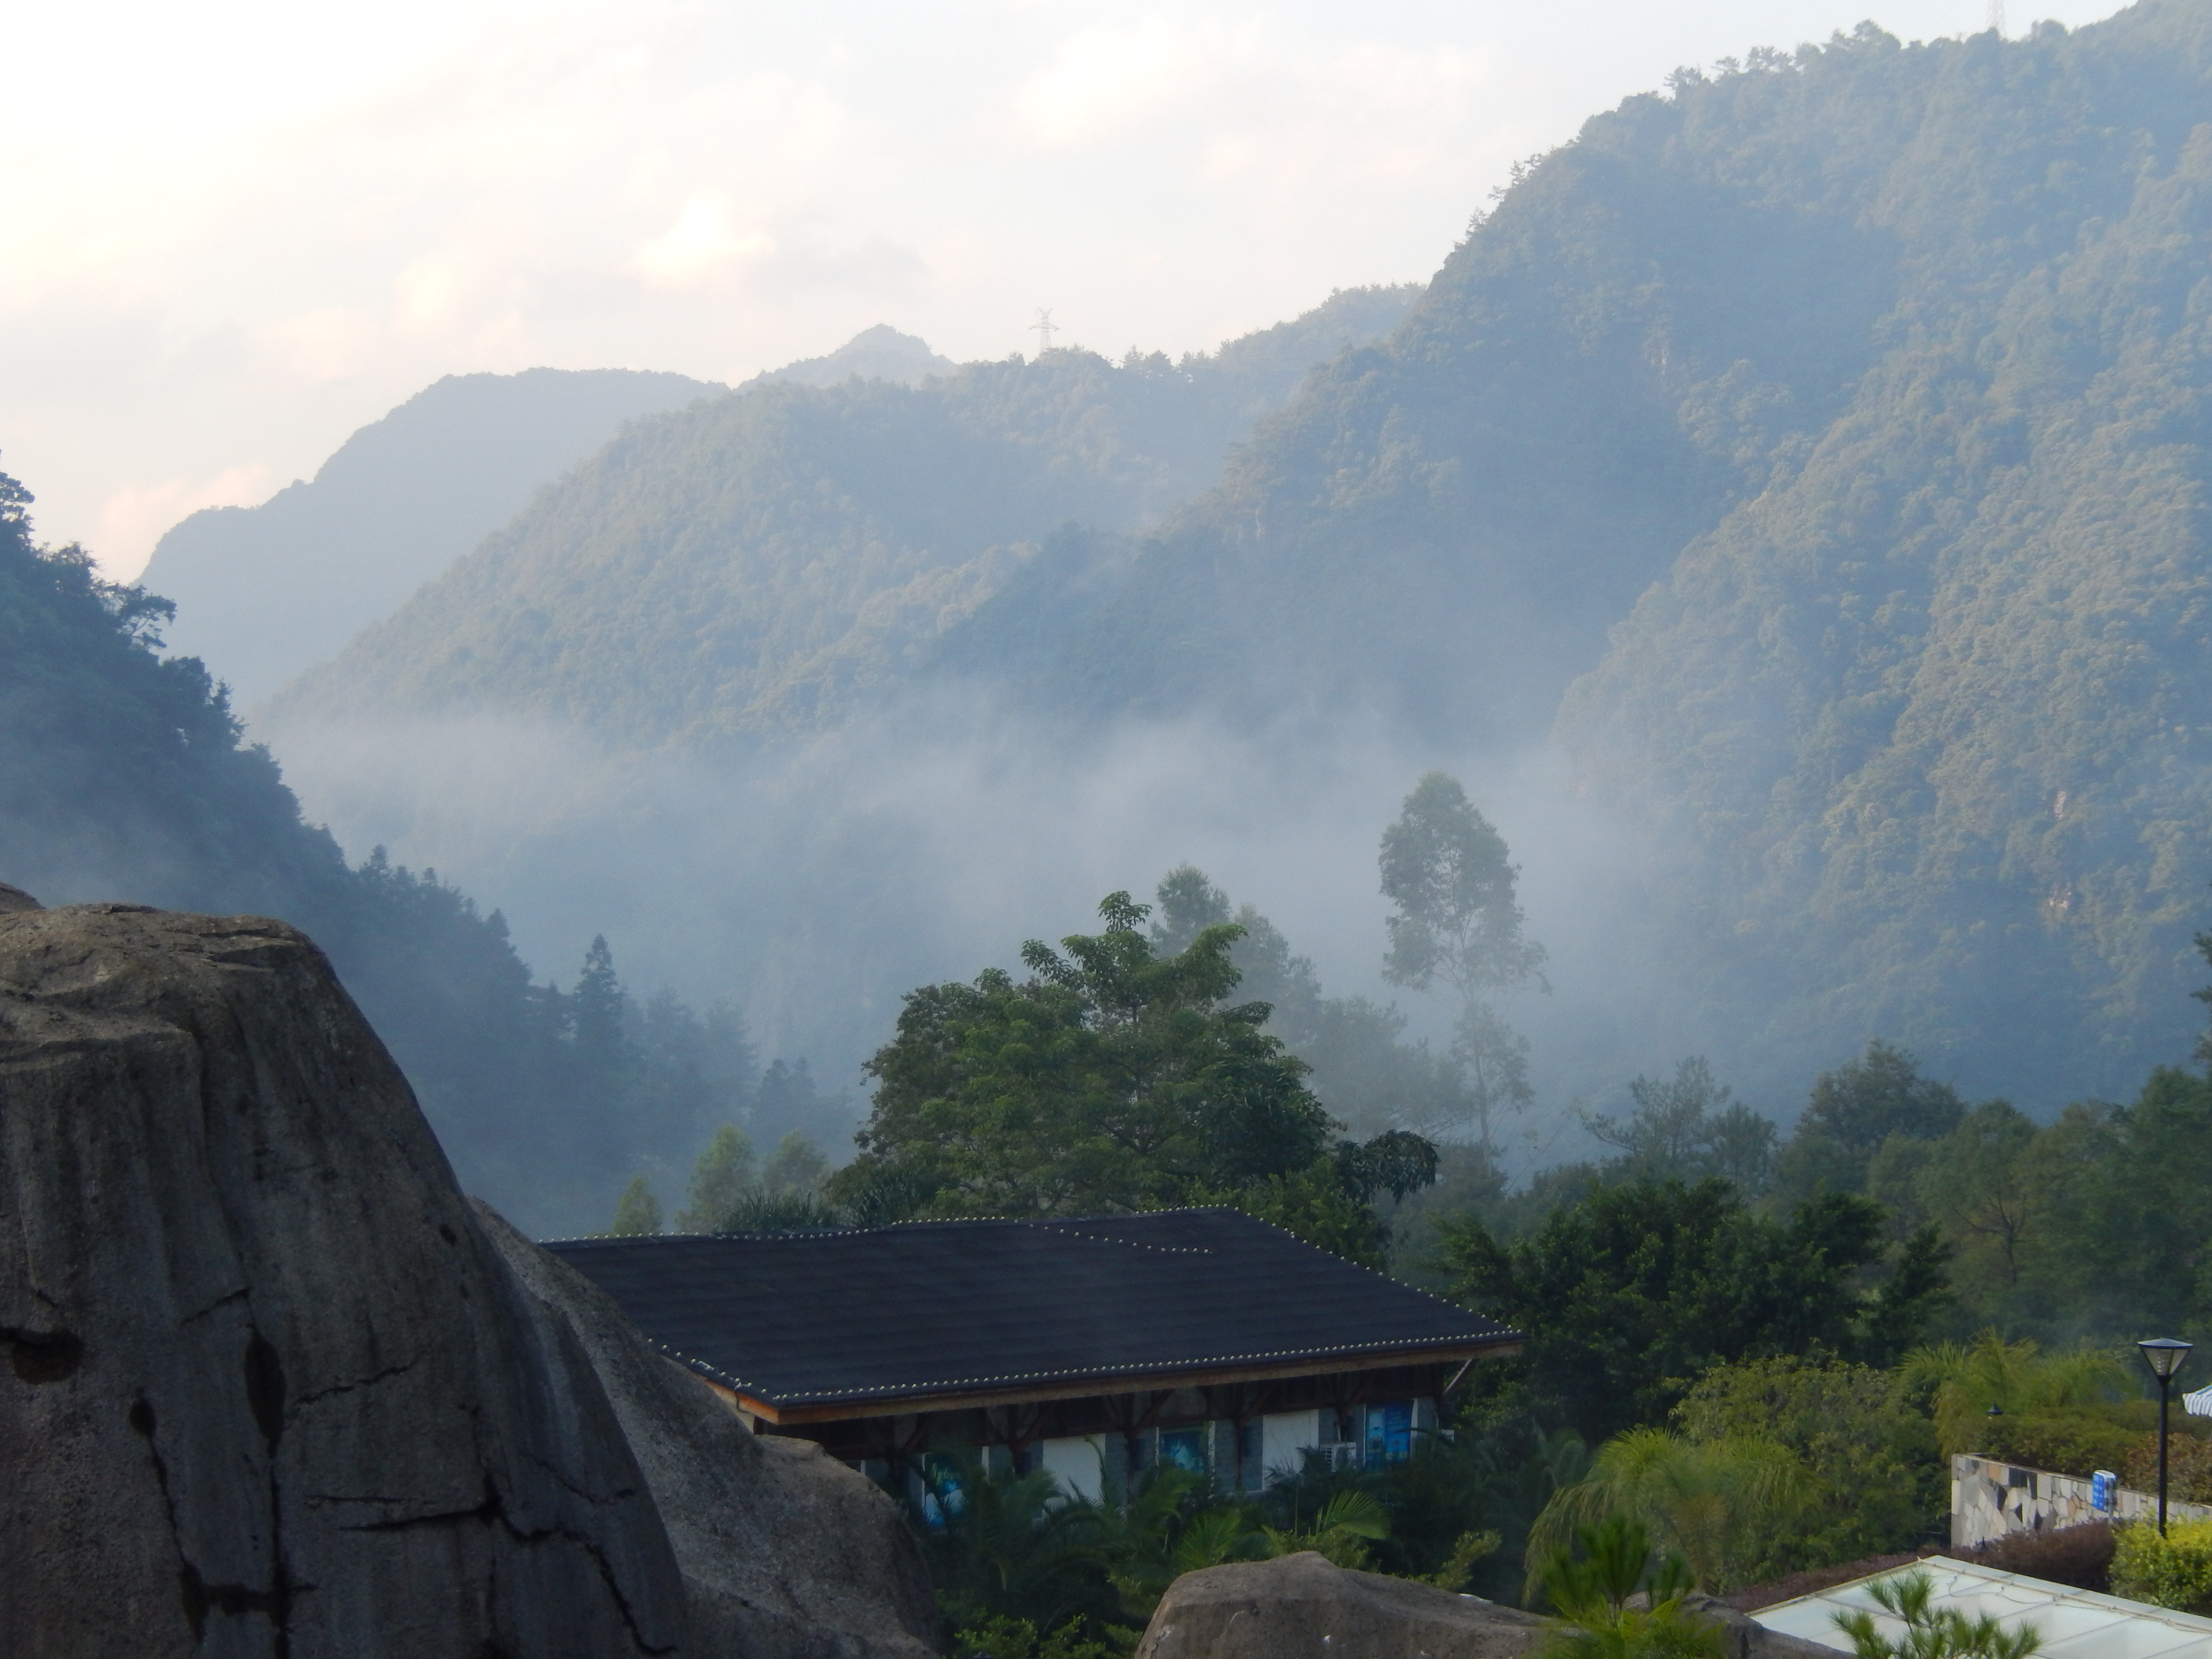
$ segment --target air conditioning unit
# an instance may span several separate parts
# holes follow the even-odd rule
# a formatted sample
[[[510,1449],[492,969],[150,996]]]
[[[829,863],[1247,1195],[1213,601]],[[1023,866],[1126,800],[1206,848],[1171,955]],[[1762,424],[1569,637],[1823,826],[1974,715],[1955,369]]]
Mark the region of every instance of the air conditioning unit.
[[[1340,1442],[1314,1448],[1315,1455],[1322,1460],[1325,1468],[1333,1472],[1358,1469],[1363,1467],[1362,1447],[1358,1442]]]

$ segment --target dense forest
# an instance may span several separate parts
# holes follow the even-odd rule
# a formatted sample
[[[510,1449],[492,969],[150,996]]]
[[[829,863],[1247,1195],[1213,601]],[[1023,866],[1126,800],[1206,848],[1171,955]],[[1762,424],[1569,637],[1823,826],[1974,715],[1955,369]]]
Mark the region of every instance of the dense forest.
[[[593,943],[571,988],[533,982],[496,910],[489,915],[434,873],[394,866],[380,848],[351,866],[328,833],[307,824],[266,750],[245,743],[225,696],[197,660],[157,655],[167,601],[99,578],[83,551],[34,545],[27,489],[0,475],[0,872],[48,903],[113,900],[209,912],[272,914],[304,928],[329,952],[350,992],[401,1062],[463,1183],[538,1233],[580,1231],[599,1223],[631,1169],[685,1166],[719,1123],[749,1121],[766,1133],[797,1130],[835,1143],[846,1115],[837,1102],[819,1098],[804,1062],[760,1066],[739,1012],[724,1004],[701,1014],[672,995],[630,996],[603,940]]]
[[[1253,1498],[1225,1495],[1176,1468],[1149,1470],[1127,1508],[1061,1492],[1048,1475],[946,1456],[932,1460],[915,1516],[962,1650],[1015,1656],[1125,1651],[1177,1572],[1296,1551],[1580,1616],[1567,1575],[1618,1534],[1629,1557],[1717,1593],[1942,1541],[1952,1453],[1974,1451],[2078,1474],[2112,1468],[2140,1491],[2154,1485],[2160,1442],[2135,1340],[2212,1332],[2212,1074],[2161,1066],[2127,1105],[2078,1106],[2039,1128],[2001,1099],[1972,1103],[1885,1041],[1818,1077],[1790,1133],[1737,1102],[1702,1056],[1632,1085],[1632,1109],[1587,1122],[1608,1154],[1510,1188],[1469,1119],[1475,1045],[1425,1059],[1461,1092],[1441,1146],[1406,1123],[1358,1139],[1316,1098],[1317,1070],[1278,1036],[1257,987],[1303,994],[1280,935],[1186,866],[1162,882],[1155,908],[1109,895],[1099,932],[1022,947],[1024,970],[916,988],[868,1069],[876,1085],[858,1159],[800,1195],[777,1173],[730,1193],[717,1226],[823,1226],[925,1216],[1071,1214],[1200,1202],[1238,1206],[1352,1259],[1389,1268],[1526,1333],[1523,1350],[1462,1374],[1444,1432],[1420,1437],[1403,1462],[1309,1459]],[[1507,849],[1448,781],[1431,775],[1382,837],[1380,865],[1395,893],[1391,949],[1405,979],[1455,954],[1478,989],[1541,963],[1518,922]],[[2144,1544],[2099,1525],[1998,1546],[1989,1564],[2179,1607],[2197,1597]],[[2185,1420],[2173,1463],[2183,1497],[2212,1498],[2212,1432]],[[711,1155],[694,1177],[690,1225],[717,1172]],[[624,1207],[623,1231],[653,1231],[658,1206]]]
[[[890,334],[748,387],[635,422],[270,708],[271,741],[312,760],[321,732],[380,723],[435,792],[483,756],[489,796],[526,781],[499,890],[592,940],[572,982],[538,982],[507,931],[454,884],[316,830],[199,659],[161,654],[167,603],[33,542],[22,488],[0,480],[0,876],[40,895],[274,912],[313,933],[405,1067],[463,1180],[537,1232],[812,1227],[915,1218],[1230,1204],[1516,1326],[1525,1350],[1469,1370],[1443,1433],[1393,1466],[1304,1468],[1249,1504],[1161,1470],[1126,1510],[1068,1502],[1042,1478],[959,1468],[925,1534],[964,1650],[1015,1657],[1121,1651],[1174,1571],[1300,1548],[1510,1601],[1554,1599],[1609,1540],[1714,1590],[1928,1540],[1955,1451],[2146,1479],[2151,1408],[2128,1343],[2212,1332],[2212,551],[2203,399],[2212,352],[2212,7],[2147,0],[2099,26],[1905,45],[1875,28],[1677,76],[1517,170],[1425,289],[1364,289],[1205,356],[1063,352],[952,368]],[[629,989],[607,939],[662,950],[684,930],[714,939],[679,995]],[[1555,795],[1510,849],[1492,799],[1534,755]],[[2212,1438],[2187,1431],[2183,1492],[2212,1501]],[[821,1084],[786,1036],[804,1017],[837,1041]],[[1065,872],[1112,864],[1095,923],[1079,918]],[[1367,907],[1309,956],[1322,890]],[[1544,902],[1522,873],[1563,843]],[[443,747],[466,720],[493,721],[479,750]]]
[[[2203,718],[2204,139],[2212,20],[2185,0],[2146,0],[2102,24],[1905,45],[1876,28],[1675,76],[1520,169],[1388,337],[1384,296],[1349,295],[1371,330],[1316,312],[1281,362],[1328,359],[1231,453],[1225,410],[1264,406],[1237,360],[1268,335],[1185,363],[1054,352],[1036,364],[976,364],[923,386],[781,387],[641,425],[294,695],[276,740],[312,750],[315,720],[493,711],[724,760],[779,737],[813,744],[889,722],[908,750],[1020,718],[1103,745],[1133,722],[1227,729],[1272,759],[1386,741],[1464,771],[1547,750],[1565,778],[1556,805],[1613,835],[1625,884],[1603,948],[1650,981],[1621,1012],[1623,1052],[1654,1034],[1729,1057],[1761,1096],[1789,1090],[1878,1032],[1909,1044],[1936,1071],[2047,1115],[2074,1097],[2118,1094],[2181,1047],[2193,910],[2212,878]]]
[[[1342,344],[1387,333],[1413,297],[1409,289],[1347,290],[1302,318],[1179,362],[1133,349],[1119,364],[1079,349],[966,367],[915,386],[878,378],[819,386],[777,379],[702,406],[644,422],[544,492],[522,516],[283,698],[274,714],[279,732],[309,720],[488,710],[576,723],[632,744],[717,744],[818,726],[868,702],[932,659],[945,632],[1000,588],[1065,524],[1133,532],[1212,481],[1233,446]]]

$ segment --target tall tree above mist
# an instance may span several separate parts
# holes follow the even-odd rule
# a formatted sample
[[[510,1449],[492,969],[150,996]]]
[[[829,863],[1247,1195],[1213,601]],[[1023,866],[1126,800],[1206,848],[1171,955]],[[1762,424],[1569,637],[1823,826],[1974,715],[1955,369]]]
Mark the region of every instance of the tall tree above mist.
[[[1388,981],[1425,992],[1442,982],[1458,1000],[1452,1053],[1466,1069],[1479,1142],[1487,1152],[1495,1149],[1494,1126],[1500,1112],[1524,1110],[1534,1098],[1527,1074],[1528,1043],[1498,1014],[1491,995],[1534,983],[1543,988],[1544,946],[1527,937],[1516,892],[1518,874],[1504,839],[1468,799],[1461,783],[1443,771],[1425,773],[1406,799],[1400,817],[1382,834],[1379,860],[1382,891],[1395,908],[1386,921],[1389,939],[1382,969]]]
[[[1429,1136],[1453,1136],[1476,1117],[1478,1108],[1463,1062],[1455,1053],[1433,1051],[1425,1040],[1407,1041],[1407,1017],[1394,1005],[1380,1005],[1364,996],[1327,997],[1311,958],[1295,952],[1279,929],[1252,904],[1232,905],[1228,895],[1194,866],[1186,864],[1170,872],[1157,889],[1158,907],[1150,935],[1156,950],[1166,955],[1186,948],[1207,927],[1233,924],[1243,932],[1231,946],[1231,960],[1240,974],[1239,995],[1270,1006],[1267,1029],[1310,1066],[1309,1085],[1334,1116],[1360,1136],[1402,1128]]]

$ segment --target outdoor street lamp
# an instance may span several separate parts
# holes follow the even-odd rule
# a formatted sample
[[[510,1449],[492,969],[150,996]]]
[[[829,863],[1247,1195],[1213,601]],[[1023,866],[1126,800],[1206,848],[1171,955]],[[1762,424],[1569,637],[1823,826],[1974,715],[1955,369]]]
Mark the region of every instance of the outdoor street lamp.
[[[2166,1532],[2168,1480],[2168,1406],[2171,1382],[2191,1351],[2191,1343],[2174,1339],[2152,1339],[2140,1341],[2138,1346],[2160,1383],[2160,1395],[2159,1446],[2158,1522],[2161,1537]]]

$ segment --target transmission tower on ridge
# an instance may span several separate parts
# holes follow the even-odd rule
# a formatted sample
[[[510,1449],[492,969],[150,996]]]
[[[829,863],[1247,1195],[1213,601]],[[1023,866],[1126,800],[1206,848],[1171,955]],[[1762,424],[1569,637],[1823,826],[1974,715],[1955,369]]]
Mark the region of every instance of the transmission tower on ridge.
[[[1056,331],[1048,309],[1039,308],[1036,314],[1038,319],[1029,326],[1030,330],[1038,333],[1040,337],[1039,356],[1052,349],[1053,337]]]
[[[2006,35],[2006,20],[2005,0],[1989,0],[1987,13],[1987,27],[1996,33],[2002,40]]]

